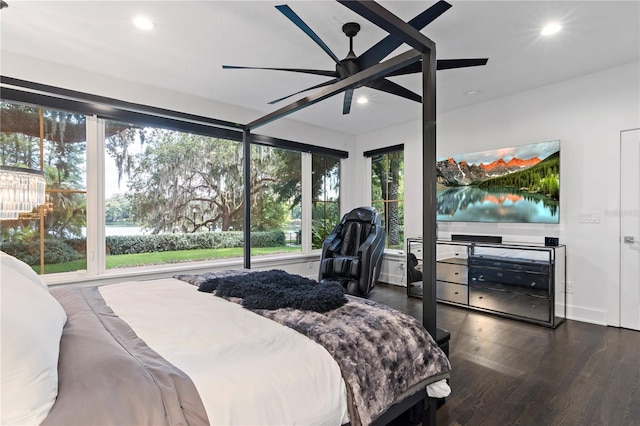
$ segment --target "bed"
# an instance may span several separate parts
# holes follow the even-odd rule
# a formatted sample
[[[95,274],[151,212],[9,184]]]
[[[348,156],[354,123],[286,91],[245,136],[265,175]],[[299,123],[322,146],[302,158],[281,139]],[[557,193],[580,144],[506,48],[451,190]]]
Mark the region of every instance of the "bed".
[[[49,289],[25,263],[2,253],[1,279],[2,287],[2,424],[136,424],[373,424],[416,393],[427,390],[434,396],[443,396],[450,367],[445,355],[416,320],[377,303],[349,296],[344,305],[322,312],[291,308],[253,309],[243,306],[244,297],[223,297],[199,290],[203,279],[240,275],[245,282],[255,282],[261,272],[239,271],[203,276],[182,276],[146,281],[133,281],[99,287],[64,287]],[[364,324],[382,334],[353,329]],[[341,351],[353,352],[345,357],[335,355]]]

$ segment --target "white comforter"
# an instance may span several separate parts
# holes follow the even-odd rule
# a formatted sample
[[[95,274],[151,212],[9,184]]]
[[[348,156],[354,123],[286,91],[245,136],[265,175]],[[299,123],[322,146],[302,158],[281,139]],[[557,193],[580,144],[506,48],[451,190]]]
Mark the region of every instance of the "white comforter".
[[[199,392],[211,424],[216,425],[242,424],[335,425],[348,423],[346,389],[338,365],[323,347],[295,331],[249,311],[234,303],[197,291],[196,287],[174,279],[166,279],[123,283],[101,287],[100,292],[107,303],[151,348],[190,376]]]

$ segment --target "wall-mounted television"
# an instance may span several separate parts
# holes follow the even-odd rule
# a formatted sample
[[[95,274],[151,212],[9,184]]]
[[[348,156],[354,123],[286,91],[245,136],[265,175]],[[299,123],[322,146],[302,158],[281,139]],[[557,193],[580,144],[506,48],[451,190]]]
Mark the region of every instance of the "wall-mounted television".
[[[474,222],[547,223],[554,224],[559,223],[560,176],[560,141],[556,140],[526,145],[458,155],[446,158],[438,158],[436,166],[437,185],[437,221]]]

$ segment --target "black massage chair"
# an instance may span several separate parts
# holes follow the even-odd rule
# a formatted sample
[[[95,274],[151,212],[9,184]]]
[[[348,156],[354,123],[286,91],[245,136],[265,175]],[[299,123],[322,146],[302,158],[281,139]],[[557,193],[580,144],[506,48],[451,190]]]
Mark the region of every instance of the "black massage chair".
[[[319,277],[319,281],[332,281],[341,283],[348,294],[365,297],[375,285],[380,273],[380,268],[385,242],[385,232],[379,215],[373,207],[361,207],[353,210],[345,215],[329,236],[323,241]]]

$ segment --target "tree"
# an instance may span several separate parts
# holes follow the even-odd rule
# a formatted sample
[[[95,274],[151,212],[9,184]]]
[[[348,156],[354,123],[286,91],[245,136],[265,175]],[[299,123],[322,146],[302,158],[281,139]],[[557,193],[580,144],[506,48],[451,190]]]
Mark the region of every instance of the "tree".
[[[322,242],[340,220],[339,201],[339,186],[340,158],[313,154],[312,159],[312,174],[311,178],[312,192],[312,247],[317,248],[321,247]],[[277,171],[278,180],[273,186],[274,190],[278,195],[278,201],[289,201],[289,207],[292,217],[298,217],[301,210],[302,193],[301,154],[296,152],[280,150],[280,156],[279,167]]]
[[[138,157],[129,184],[134,220],[154,233],[165,232],[196,232],[200,230],[215,229],[226,231],[233,225],[234,229],[242,229],[243,199],[242,146],[238,142],[160,129],[144,129],[145,149]],[[276,180],[274,175],[278,158],[272,149],[253,147],[251,172],[251,195],[252,207],[260,202],[263,208],[275,208],[275,202],[265,195]],[[278,215],[271,215],[262,210],[255,218],[266,217],[273,222]],[[259,228],[267,224],[253,223]]]
[[[144,144],[144,133],[141,128],[133,126],[126,127],[122,124],[108,120],[105,126],[105,132],[111,135],[105,138],[105,152],[114,159],[118,174],[118,185],[120,185],[123,175],[130,176],[135,163],[134,157],[129,153],[129,147],[135,140],[139,139],[141,145]]]
[[[398,202],[403,184],[403,151],[394,151],[372,159],[372,170],[375,176],[372,180],[372,186],[374,194],[372,198],[378,199],[374,192],[378,191],[380,195],[379,199],[384,201],[384,211],[385,225],[387,229],[387,246],[396,246],[402,243],[401,238],[401,224],[402,220]]]
[[[131,203],[129,197],[123,194],[116,194],[106,200],[105,201],[105,214],[106,222],[109,223],[128,221],[131,215]]]

